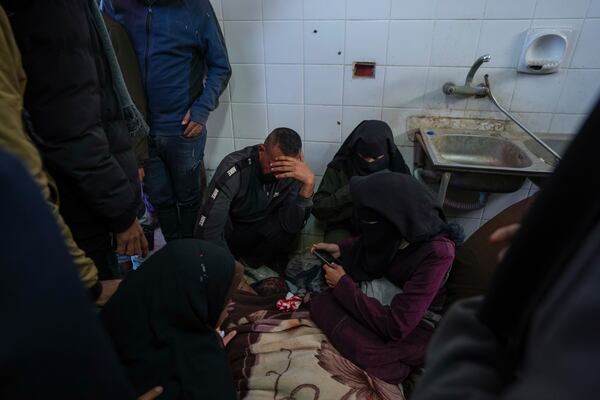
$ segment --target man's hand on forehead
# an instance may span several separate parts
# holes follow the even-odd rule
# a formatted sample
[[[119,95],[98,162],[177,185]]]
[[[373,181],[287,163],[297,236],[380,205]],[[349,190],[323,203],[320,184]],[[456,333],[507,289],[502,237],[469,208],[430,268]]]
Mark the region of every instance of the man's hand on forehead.
[[[303,152],[299,152],[298,156],[293,157],[289,156],[280,156],[275,158],[275,161],[270,163],[270,169],[277,179],[281,179],[292,178],[304,183],[301,193],[304,197],[311,197],[313,192],[315,179],[314,175],[305,161],[304,158]]]

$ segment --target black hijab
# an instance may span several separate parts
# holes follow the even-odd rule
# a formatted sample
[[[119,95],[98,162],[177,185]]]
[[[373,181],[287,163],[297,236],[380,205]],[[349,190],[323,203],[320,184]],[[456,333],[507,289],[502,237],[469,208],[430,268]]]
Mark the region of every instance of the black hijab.
[[[522,225],[494,276],[480,313],[480,320],[489,327],[507,347],[505,365],[505,374],[507,379],[513,378],[532,317],[547,293],[556,283],[583,241],[600,219],[600,186],[598,178],[598,152],[600,148],[600,102],[569,147],[554,173],[541,189],[534,204],[523,220]],[[587,177],[587,181],[580,178]]]
[[[354,209],[355,226],[360,236],[354,248],[352,260],[347,266],[349,274],[357,281],[377,279],[384,276],[403,241],[411,244],[425,241],[447,230],[446,218],[440,206],[430,191],[412,176],[388,171],[383,171],[364,177],[353,177],[350,182],[350,188]]]
[[[107,304],[101,313],[102,319],[112,338],[121,360],[138,395],[156,386],[164,386],[164,393],[160,399],[237,399],[229,363],[220,338],[214,330],[218,319],[230,295],[235,273],[234,260],[226,250],[204,241],[188,239],[171,242],[147,260],[139,270],[131,272],[121,284],[120,288]]]
[[[367,120],[360,123],[348,137],[344,142],[332,160],[327,166],[337,170],[343,171],[349,178],[353,176],[363,176],[386,169],[395,172],[410,174],[409,170],[401,154],[395,145],[391,129],[385,122],[376,120]],[[365,157],[377,158],[383,154],[384,157],[370,164],[360,157],[359,154]]]

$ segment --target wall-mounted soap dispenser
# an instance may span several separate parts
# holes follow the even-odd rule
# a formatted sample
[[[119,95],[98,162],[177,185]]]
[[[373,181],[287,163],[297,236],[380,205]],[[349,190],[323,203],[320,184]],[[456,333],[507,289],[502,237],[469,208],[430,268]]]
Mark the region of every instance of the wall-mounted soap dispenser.
[[[538,28],[535,29],[530,29],[527,33],[519,61],[518,71],[531,74],[547,74],[556,72],[568,53],[571,43],[572,29]]]

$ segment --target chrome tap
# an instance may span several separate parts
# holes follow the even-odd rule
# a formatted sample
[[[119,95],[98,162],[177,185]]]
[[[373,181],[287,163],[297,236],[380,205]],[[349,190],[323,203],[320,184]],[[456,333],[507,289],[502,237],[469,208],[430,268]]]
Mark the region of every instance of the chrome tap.
[[[483,84],[476,86],[472,86],[472,82],[475,74],[482,64],[491,60],[491,56],[487,54],[478,58],[471,67],[467,75],[464,86],[458,86],[451,82],[447,82],[443,87],[443,92],[447,95],[455,95],[472,96],[485,97],[488,93],[488,88]]]
[[[475,74],[482,64],[491,60],[491,56],[486,54],[477,59],[472,66],[467,75],[464,86],[457,86],[452,82],[447,82],[443,87],[443,92],[447,95],[458,95],[467,96],[488,97],[493,104],[504,114],[532,138],[536,142],[553,155],[557,160],[561,159],[560,155],[538,137],[521,122],[506,109],[502,107],[494,96],[490,84],[489,76],[487,73],[484,77],[485,82],[477,86],[472,86],[472,82]]]

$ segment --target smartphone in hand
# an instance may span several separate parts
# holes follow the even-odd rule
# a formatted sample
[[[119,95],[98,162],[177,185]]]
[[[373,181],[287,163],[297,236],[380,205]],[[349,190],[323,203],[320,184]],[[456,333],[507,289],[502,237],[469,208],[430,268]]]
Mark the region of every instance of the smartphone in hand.
[[[334,263],[341,266],[342,262],[338,259],[334,257],[328,252],[324,250],[319,249],[315,249],[314,251],[313,249],[313,254],[318,258],[325,264],[330,264]]]

